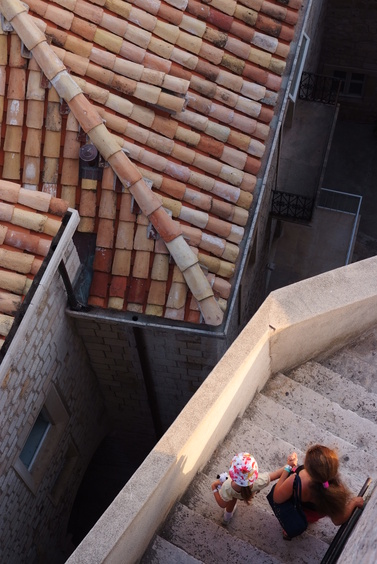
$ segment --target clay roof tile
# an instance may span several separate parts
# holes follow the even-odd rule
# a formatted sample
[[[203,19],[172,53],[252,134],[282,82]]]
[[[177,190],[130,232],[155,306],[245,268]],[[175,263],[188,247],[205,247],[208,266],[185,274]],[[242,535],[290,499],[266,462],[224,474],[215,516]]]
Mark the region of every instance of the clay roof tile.
[[[58,1],[55,5],[39,0],[30,0],[30,13],[44,18],[41,28],[48,33],[58,57],[66,64],[78,87],[74,92],[68,88],[70,113],[65,118],[60,112],[65,110],[55,89],[47,89],[36,61],[45,69],[49,78],[70,86],[68,78],[61,79],[59,61],[47,56],[48,47],[38,45],[29,63],[21,55],[20,40],[14,33],[11,40],[10,72],[0,74],[0,96],[8,96],[2,149],[3,177],[22,178],[28,193],[42,193],[51,199],[44,219],[29,216],[16,208],[18,200],[2,209],[2,217],[25,226],[37,225],[40,232],[54,233],[59,223],[55,218],[64,213],[68,205],[79,207],[81,217],[79,231],[97,233],[97,249],[93,269],[106,273],[110,278],[95,280],[89,300],[93,305],[198,322],[220,322],[222,317],[210,287],[197,285],[203,273],[193,263],[184,276],[173,266],[168,254],[179,249],[178,264],[182,259],[181,239],[192,244],[202,264],[213,273],[212,284],[232,275],[253,200],[253,194],[281,85],[285,64],[301,4],[299,0],[291,0],[283,5],[267,0],[212,0],[210,5],[193,0],[134,0]],[[106,163],[101,181],[80,177],[79,152],[85,133],[98,143]],[[181,303],[166,303],[172,280],[187,293]],[[215,293],[225,308],[231,285],[227,280],[225,289],[219,283]],[[31,42],[37,39],[24,26],[30,16],[25,15],[22,28]],[[104,143],[106,128],[115,134]],[[2,49],[0,63],[9,65]],[[31,269],[38,269],[39,259],[33,259]],[[187,284],[197,292],[197,299],[187,290]],[[26,118],[21,102],[28,99]],[[87,104],[80,87],[94,104]],[[54,195],[65,195],[65,203]],[[148,179],[152,189],[144,188]],[[157,283],[150,287],[150,278]]]

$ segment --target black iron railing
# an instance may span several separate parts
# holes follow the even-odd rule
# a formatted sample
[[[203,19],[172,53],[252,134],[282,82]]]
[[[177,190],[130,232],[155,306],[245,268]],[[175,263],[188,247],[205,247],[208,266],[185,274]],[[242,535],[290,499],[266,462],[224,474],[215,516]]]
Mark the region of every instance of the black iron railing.
[[[314,204],[314,199],[300,195],[286,192],[276,191],[272,191],[272,200],[271,213],[276,217],[302,221],[309,221],[311,220]]]
[[[337,78],[314,74],[313,73],[303,72],[301,78],[299,92],[299,98],[305,100],[320,102],[333,105],[336,105],[337,103],[342,81]]]
[[[363,510],[362,508],[356,508],[347,522],[340,526],[340,527],[321,562],[321,564],[335,564],[337,561],[347,541]],[[371,482],[371,478],[367,478],[359,494],[360,497],[363,497],[367,490]]]

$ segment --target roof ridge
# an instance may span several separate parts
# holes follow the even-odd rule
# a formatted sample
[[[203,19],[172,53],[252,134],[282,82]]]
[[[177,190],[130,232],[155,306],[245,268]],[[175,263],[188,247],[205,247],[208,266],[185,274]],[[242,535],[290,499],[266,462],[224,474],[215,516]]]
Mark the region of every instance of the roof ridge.
[[[102,118],[86,98],[72,78],[63,64],[48,44],[45,36],[33,22],[29,16],[25,7],[17,0],[3,0],[1,6],[4,17],[9,21],[28,49],[33,55],[46,76],[51,82],[59,94],[67,103],[83,129],[105,159],[113,168],[125,188],[129,189],[143,212],[163,238],[177,265],[183,274],[190,289],[198,302],[206,323],[210,325],[220,325],[223,319],[223,313],[216,301],[212,290],[199,265],[198,259],[184,240],[180,232],[175,226],[173,221],[163,209],[159,200],[148,188],[138,170],[126,156],[119,145],[102,122]]]

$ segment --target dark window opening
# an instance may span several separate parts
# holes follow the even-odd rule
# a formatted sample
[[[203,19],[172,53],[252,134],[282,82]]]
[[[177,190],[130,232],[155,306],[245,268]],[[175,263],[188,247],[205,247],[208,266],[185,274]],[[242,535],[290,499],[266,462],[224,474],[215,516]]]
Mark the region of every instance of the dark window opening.
[[[20,459],[28,470],[31,469],[48,431],[51,426],[51,423],[48,416],[47,411],[43,408],[38,416],[36,421],[28,437],[24,447],[20,455]]]
[[[336,70],[333,73],[334,78],[337,78],[341,80],[340,91],[341,96],[353,97],[362,97],[364,89],[366,78],[365,74],[357,72]]]

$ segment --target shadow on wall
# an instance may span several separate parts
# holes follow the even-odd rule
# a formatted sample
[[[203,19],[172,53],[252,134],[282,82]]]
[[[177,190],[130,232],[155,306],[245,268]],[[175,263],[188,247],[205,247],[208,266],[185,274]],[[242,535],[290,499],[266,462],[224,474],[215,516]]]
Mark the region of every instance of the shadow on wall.
[[[112,433],[103,440],[93,457],[83,478],[73,506],[68,525],[67,534],[74,546],[78,545],[105,511],[154,446],[154,444],[146,444],[144,439],[141,444],[132,444],[116,433]]]

